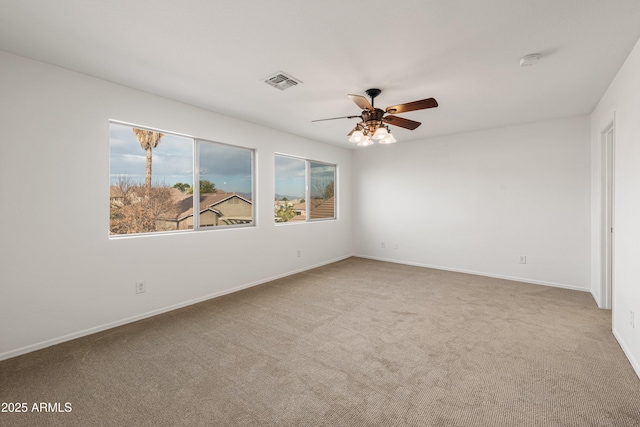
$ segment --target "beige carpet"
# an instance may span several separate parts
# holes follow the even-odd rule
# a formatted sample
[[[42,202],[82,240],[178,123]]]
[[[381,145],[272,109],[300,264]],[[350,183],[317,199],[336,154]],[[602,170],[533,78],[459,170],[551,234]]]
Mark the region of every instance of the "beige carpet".
[[[0,426],[465,426],[640,426],[640,382],[610,331],[610,312],[598,309],[588,293],[354,258],[349,259],[210,301],[5,361],[0,363],[0,402],[27,402],[29,413],[0,413]],[[33,402],[71,404],[71,412],[31,413]]]

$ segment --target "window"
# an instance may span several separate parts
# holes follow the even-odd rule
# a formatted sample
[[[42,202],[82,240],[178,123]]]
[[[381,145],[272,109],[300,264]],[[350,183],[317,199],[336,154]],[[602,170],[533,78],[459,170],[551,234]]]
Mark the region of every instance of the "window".
[[[110,236],[120,235],[206,229],[218,227],[254,225],[253,191],[253,150],[119,123],[110,122]]]
[[[335,219],[335,182],[336,166],[332,165],[315,162],[309,162],[310,176],[310,198],[309,215],[310,219]]]
[[[336,175],[336,165],[329,164],[282,155],[275,155],[275,186],[274,217],[276,223],[291,222],[301,222],[313,220],[336,219],[335,187]]]

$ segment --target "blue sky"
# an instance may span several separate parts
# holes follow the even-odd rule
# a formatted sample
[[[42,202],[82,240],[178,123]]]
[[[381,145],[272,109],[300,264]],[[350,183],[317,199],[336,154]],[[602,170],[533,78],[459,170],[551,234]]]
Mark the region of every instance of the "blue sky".
[[[305,172],[306,163],[305,160],[294,158],[275,155],[275,194],[295,199],[305,197],[305,181],[306,177]]]
[[[205,179],[214,183],[218,189],[231,192],[252,193],[251,162],[251,150],[217,143],[210,143],[202,141],[200,145],[200,179]],[[171,187],[178,182],[193,184],[193,156],[194,144],[191,138],[166,133],[153,151],[152,166],[152,180],[154,184],[163,184]],[[127,177],[137,183],[144,184],[146,172],[146,152],[141,147],[130,125],[111,123],[110,128],[110,183],[115,185],[120,177]],[[305,169],[306,161],[298,158],[275,155],[275,194],[284,195],[292,199],[305,197]],[[325,183],[334,179],[334,167],[312,162],[312,178],[319,178]]]
[[[251,164],[251,150],[219,144],[203,142],[200,146],[200,179],[211,180],[220,190],[247,193],[252,193]],[[179,181],[193,185],[193,150],[194,144],[193,139],[166,133],[156,148],[153,149],[152,168],[152,179],[155,184],[161,184],[172,186]],[[144,183],[146,171],[146,152],[141,147],[130,126],[114,123],[110,124],[110,181],[112,185],[116,183],[119,177],[126,176],[135,182]]]
[[[306,161],[302,159],[279,155],[275,155],[275,192],[277,195],[286,196],[292,199],[305,198],[306,174]],[[321,187],[321,193],[324,187],[335,180],[336,166],[310,161],[310,177],[312,189],[319,186]]]

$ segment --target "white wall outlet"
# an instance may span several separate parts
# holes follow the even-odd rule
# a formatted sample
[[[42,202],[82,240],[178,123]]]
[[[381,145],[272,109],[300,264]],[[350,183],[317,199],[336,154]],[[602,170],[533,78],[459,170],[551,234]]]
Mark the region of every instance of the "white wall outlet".
[[[301,250],[297,250],[297,257],[301,257]]]
[[[144,293],[146,290],[146,285],[144,281],[137,281],[135,284],[135,288],[136,294]]]
[[[630,324],[631,328],[635,328],[635,313],[632,309],[630,312]]]
[[[385,242],[381,242],[381,248],[385,248],[386,247]]]
[[[519,263],[521,264],[525,264],[527,263],[527,259],[526,255],[521,255],[519,258]]]
[[[397,243],[398,242],[394,243],[394,249],[398,249],[399,248],[399,244]]]

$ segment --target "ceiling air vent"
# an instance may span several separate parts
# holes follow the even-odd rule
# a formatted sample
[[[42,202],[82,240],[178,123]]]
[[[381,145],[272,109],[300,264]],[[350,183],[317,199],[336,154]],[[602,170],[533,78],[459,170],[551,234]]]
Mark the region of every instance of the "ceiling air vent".
[[[264,79],[265,83],[266,83],[280,90],[284,90],[302,83],[301,81],[294,78],[281,71],[269,76]]]

